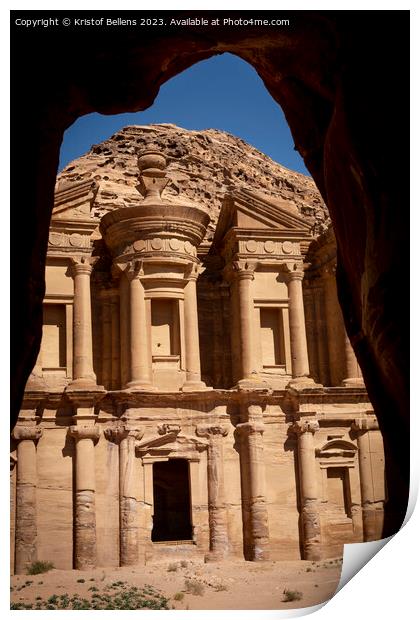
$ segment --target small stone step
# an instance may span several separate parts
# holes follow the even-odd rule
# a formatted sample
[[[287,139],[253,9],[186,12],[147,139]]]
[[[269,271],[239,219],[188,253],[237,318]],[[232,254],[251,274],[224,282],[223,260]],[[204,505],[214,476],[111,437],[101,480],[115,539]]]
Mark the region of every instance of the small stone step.
[[[154,543],[150,554],[146,559],[146,561],[167,561],[171,562],[184,560],[201,559],[204,561],[204,553],[191,541],[166,541],[162,542]]]

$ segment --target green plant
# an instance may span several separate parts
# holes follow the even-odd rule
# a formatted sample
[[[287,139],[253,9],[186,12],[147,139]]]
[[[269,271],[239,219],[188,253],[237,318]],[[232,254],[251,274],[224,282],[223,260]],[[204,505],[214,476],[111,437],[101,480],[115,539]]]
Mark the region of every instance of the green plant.
[[[52,562],[44,561],[36,561],[31,564],[28,568],[27,573],[29,575],[37,575],[35,574],[45,573],[54,568],[54,564]]]
[[[185,579],[185,587],[187,591],[188,592],[194,595],[199,596],[203,596],[204,592],[204,586],[201,582],[191,579]]]
[[[177,592],[173,597],[174,600],[178,601],[182,601],[184,598],[184,593],[180,592]]]
[[[227,591],[228,589],[227,585],[222,583],[219,583],[215,585],[214,588],[216,591]]]
[[[178,564],[176,563],[172,563],[168,565],[167,571],[170,572],[176,572],[178,569]]]
[[[76,594],[71,597],[66,593],[59,596],[55,594],[49,597],[46,601],[37,596],[35,608],[40,610],[44,609],[53,610],[59,609],[82,610],[97,609],[126,610],[149,609],[169,609],[168,603],[168,599],[150,585],[146,585],[142,588],[133,587],[127,588],[127,584],[123,582],[118,582],[117,590],[113,592],[112,596],[108,595],[104,591],[100,594],[95,592],[91,596],[90,600],[83,598]],[[21,602],[13,602],[10,609],[32,609],[33,607]]]
[[[303,595],[302,592],[294,590],[285,589],[283,592],[283,596],[282,601],[285,602],[291,602],[297,600],[301,600]]]

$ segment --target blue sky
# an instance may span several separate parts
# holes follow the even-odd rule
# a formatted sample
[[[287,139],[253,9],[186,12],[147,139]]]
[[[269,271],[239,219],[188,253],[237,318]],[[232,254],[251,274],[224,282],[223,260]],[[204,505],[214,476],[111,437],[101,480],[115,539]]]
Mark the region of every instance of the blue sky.
[[[268,92],[254,68],[240,58],[230,54],[224,54],[198,63],[170,80],[162,86],[154,104],[148,109],[142,112],[109,116],[92,114],[79,118],[65,133],[60,156],[60,170],[68,163],[87,152],[91,146],[108,138],[119,129],[130,124],[172,123],[185,128],[198,130],[212,128],[224,130],[241,138],[269,156],[274,160],[293,170],[308,174],[301,157],[293,148],[293,140],[281,109]]]

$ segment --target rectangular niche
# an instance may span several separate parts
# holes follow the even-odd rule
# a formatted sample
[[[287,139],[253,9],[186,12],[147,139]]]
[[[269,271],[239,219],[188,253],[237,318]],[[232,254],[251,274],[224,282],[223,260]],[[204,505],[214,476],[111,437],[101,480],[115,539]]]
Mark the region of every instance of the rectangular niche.
[[[43,311],[43,328],[41,350],[41,358],[43,371],[61,374],[66,371],[67,360],[66,362],[66,308],[64,304],[44,304]]]
[[[262,363],[264,368],[285,367],[285,358],[284,335],[281,309],[277,308],[262,308],[260,310],[260,333],[261,345]]]
[[[178,300],[174,299],[151,299],[151,331],[152,353],[153,359],[158,358],[172,356],[179,356],[180,352],[180,342],[179,319]]]
[[[327,467],[327,487],[328,507],[334,512],[342,515],[343,516],[351,517],[350,505],[351,507],[348,472],[348,468],[344,467]]]

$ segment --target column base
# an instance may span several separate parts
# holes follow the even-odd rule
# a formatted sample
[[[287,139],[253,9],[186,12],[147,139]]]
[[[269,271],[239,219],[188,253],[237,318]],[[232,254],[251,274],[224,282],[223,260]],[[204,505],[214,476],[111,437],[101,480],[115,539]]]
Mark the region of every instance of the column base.
[[[355,377],[357,378],[347,378],[342,381],[341,384],[342,387],[357,387],[364,388],[365,386],[363,378],[359,377]]]
[[[305,376],[301,376],[303,377],[298,377],[292,378],[288,384],[287,384],[286,388],[291,387],[296,390],[308,388],[320,388],[324,387],[320,384],[317,384],[311,377]]]
[[[75,392],[80,391],[85,392],[89,391],[102,393],[106,389],[102,386],[97,384],[93,379],[85,378],[82,378],[74,380],[66,386],[66,392]]]
[[[235,387],[236,389],[245,391],[250,390],[271,390],[271,387],[269,383],[259,377],[254,378],[248,378],[242,379],[238,381]]]
[[[184,392],[208,391],[212,391],[213,389],[212,387],[208,387],[203,381],[186,381],[183,385],[181,389]]]
[[[156,392],[158,391],[157,387],[153,386],[152,383],[142,381],[144,382],[130,381],[132,382],[127,383],[124,389],[133,392],[139,391],[140,392]]]
[[[47,384],[43,376],[42,376],[31,374],[27,382],[25,389],[25,391],[46,391],[48,388]]]

